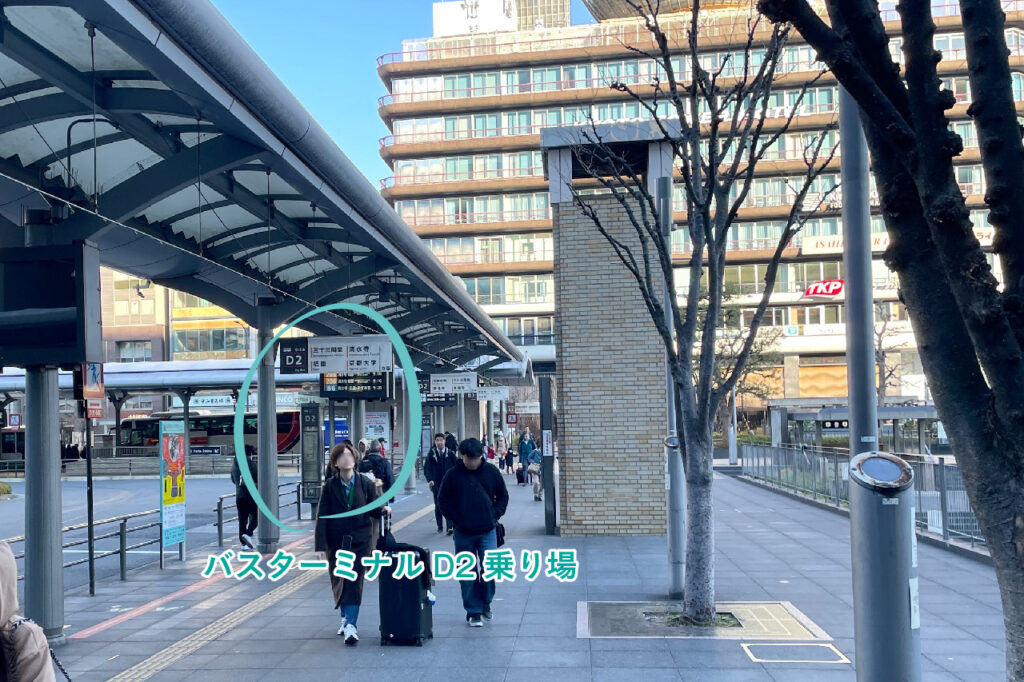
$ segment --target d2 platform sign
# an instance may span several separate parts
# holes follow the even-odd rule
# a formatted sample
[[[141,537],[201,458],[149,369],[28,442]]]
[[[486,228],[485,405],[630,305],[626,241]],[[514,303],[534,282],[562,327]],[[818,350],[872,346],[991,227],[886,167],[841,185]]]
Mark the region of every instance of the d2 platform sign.
[[[162,534],[161,541],[163,547],[174,545],[185,541],[186,500],[185,493],[185,442],[184,421],[160,421],[161,491],[161,510]]]
[[[353,373],[357,374],[391,372],[393,368],[393,349],[389,338],[385,335],[363,335],[359,336],[304,337],[281,340],[281,374],[328,373]]]

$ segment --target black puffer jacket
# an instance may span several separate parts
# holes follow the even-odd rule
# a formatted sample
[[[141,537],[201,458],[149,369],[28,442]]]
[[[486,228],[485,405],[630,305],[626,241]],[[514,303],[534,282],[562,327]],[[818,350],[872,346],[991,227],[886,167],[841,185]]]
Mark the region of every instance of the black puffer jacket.
[[[508,493],[503,477],[498,469],[484,462],[475,470],[468,470],[461,460],[444,476],[438,496],[438,504],[444,517],[450,520],[457,531],[469,535],[479,535],[491,531],[506,511],[508,503]]]

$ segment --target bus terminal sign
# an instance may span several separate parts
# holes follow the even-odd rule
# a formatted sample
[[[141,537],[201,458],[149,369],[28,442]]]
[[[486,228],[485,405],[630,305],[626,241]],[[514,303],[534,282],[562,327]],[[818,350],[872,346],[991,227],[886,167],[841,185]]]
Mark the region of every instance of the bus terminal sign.
[[[458,394],[476,393],[478,389],[478,374],[469,372],[459,372],[461,373],[438,374],[430,374],[430,392],[433,394],[447,394],[451,393]]]
[[[281,339],[281,365],[280,370],[282,374],[329,373],[354,373],[389,372],[393,370],[393,351],[390,339],[385,335],[363,335],[359,336],[340,336]]]

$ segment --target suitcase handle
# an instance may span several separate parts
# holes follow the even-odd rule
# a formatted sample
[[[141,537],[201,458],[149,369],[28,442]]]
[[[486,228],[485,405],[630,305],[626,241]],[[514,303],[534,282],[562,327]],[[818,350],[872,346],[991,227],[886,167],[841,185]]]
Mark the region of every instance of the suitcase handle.
[[[391,528],[391,514],[382,513],[381,526],[381,537],[384,538]]]

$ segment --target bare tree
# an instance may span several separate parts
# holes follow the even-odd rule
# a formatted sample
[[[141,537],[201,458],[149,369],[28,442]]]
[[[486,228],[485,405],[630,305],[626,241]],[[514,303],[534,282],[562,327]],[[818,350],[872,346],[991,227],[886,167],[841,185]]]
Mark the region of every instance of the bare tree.
[[[888,310],[888,303],[875,303],[876,316],[882,323],[874,326],[874,349],[877,377],[876,393],[878,406],[883,405],[889,389],[899,386],[898,376],[901,364],[898,359],[898,351],[899,343],[895,338],[897,333],[889,326],[893,316]]]
[[[934,49],[935,26],[928,0],[903,0],[898,4],[904,68],[893,61],[876,0],[827,0],[828,22],[822,20],[805,0],[759,0],[759,9],[774,21],[791,23],[818,54],[859,104],[890,243],[884,259],[899,276],[901,300],[906,304],[929,386],[963,474],[966,490],[990,551],[1000,588],[1006,631],[1006,678],[1024,681],[1024,410],[1020,399],[1024,392],[1024,303],[1020,294],[1024,283],[1024,153],[1014,100],[1004,31],[1005,17],[998,0],[961,0],[970,85],[975,98],[966,113],[974,120],[988,190],[985,197],[995,234],[994,246],[1006,283],[1001,289],[975,236],[963,195],[954,177],[954,160],[962,151],[962,140],[950,130],[946,112],[956,105],[953,93],[943,89],[936,68],[943,55]]]
[[[724,273],[732,226],[737,221],[754,184],[756,167],[790,127],[808,85],[799,90],[800,97],[780,117],[771,97],[781,74],[782,54],[790,33],[787,26],[770,26],[753,12],[737,19],[736,28],[745,39],[737,50],[713,64],[701,52],[703,24],[699,2],[694,2],[687,27],[670,36],[660,22],[658,0],[627,0],[651,36],[653,47],[628,46],[634,53],[656,64],[659,76],[650,84],[615,82],[610,87],[637,102],[671,148],[685,203],[685,225],[692,247],[686,258],[688,285],[684,298],[670,297],[671,328],[666,324],[661,283],[674,280],[672,248],[661,235],[659,211],[645,181],[613,145],[602,140],[596,125],[588,126],[583,135],[586,143],[573,150],[588,175],[613,196],[635,230],[635,240],[623,241],[610,233],[588,197],[573,190],[574,203],[594,224],[635,281],[667,352],[676,392],[676,411],[687,490],[686,548],[683,611],[689,622],[709,624],[715,615],[713,512],[712,502],[713,426],[718,406],[740,380],[756,348],[758,332],[775,284],[781,257],[806,220],[829,198],[831,188],[811,193],[817,179],[834,157],[828,129],[811,136],[803,153],[803,172],[790,179],[791,203],[767,267],[764,286],[747,332],[733,355],[731,370],[722,375],[717,334],[723,317]],[[678,73],[672,57],[683,57],[683,67]],[[660,104],[667,103],[668,117],[660,114]],[[705,304],[700,303],[702,287],[708,293]]]

